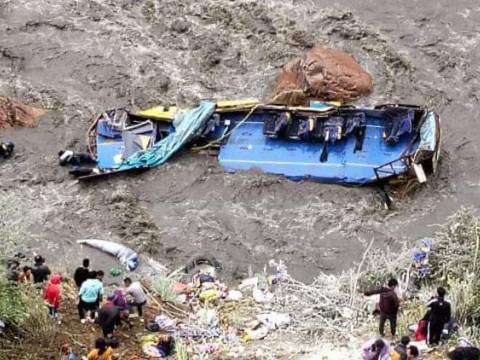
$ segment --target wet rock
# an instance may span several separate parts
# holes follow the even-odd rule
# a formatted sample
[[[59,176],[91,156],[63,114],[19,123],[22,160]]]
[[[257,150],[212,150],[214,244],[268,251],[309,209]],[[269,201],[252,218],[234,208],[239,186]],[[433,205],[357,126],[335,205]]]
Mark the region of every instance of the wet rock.
[[[44,115],[47,111],[43,109],[39,108],[32,107],[24,104],[17,100],[7,97],[0,97],[0,128],[8,128],[17,126],[34,127],[37,125],[37,121],[40,116]]]
[[[332,49],[316,47],[307,52],[303,57],[292,60],[286,65],[277,79],[276,85],[271,100],[272,102],[293,105],[306,105],[309,99],[332,100],[347,102],[354,100],[364,95],[368,95],[373,89],[373,79],[355,60],[351,55]]]
[[[173,21],[170,27],[171,30],[178,33],[184,33],[188,31],[190,26],[188,22],[184,19],[177,19]]]
[[[297,30],[299,31],[294,31],[291,35],[291,41],[295,44],[307,49],[314,47],[315,43],[315,39],[313,35],[311,33],[301,30]]]
[[[164,74],[160,74],[157,79],[158,87],[161,91],[165,92],[169,89],[171,82],[170,78],[166,75]]]

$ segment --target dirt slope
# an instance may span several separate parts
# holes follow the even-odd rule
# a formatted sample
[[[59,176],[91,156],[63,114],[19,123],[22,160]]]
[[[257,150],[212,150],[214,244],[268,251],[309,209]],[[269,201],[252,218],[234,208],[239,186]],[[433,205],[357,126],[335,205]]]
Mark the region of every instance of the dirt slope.
[[[53,262],[73,263],[86,254],[93,256],[94,252],[74,246],[74,239],[92,237],[122,241],[142,252],[152,252],[158,260],[174,267],[200,251],[214,253],[226,266],[228,274],[244,275],[250,265],[258,267],[271,257],[284,258],[295,275],[307,280],[320,270],[339,271],[361,257],[364,242],[375,236],[377,245],[398,244],[432,233],[431,223],[439,223],[459,204],[477,204],[480,199],[478,149],[476,142],[480,135],[475,112],[480,95],[478,78],[480,9],[475,1],[399,2],[351,1],[246,1],[208,0],[204,1],[64,0],[3,0],[0,7],[0,94],[20,98],[30,104],[52,109],[36,129],[5,130],[0,135],[17,143],[17,157],[0,165],[1,191],[29,194],[35,224],[29,243]],[[282,65],[316,43],[351,53],[374,77],[374,93],[359,103],[394,102],[429,104],[443,116],[445,132],[444,155],[438,176],[410,197],[398,203],[396,211],[385,213],[373,188],[349,188],[306,182],[295,183],[278,177],[255,174],[225,175],[213,157],[182,154],[165,166],[139,176],[121,177],[89,186],[76,185],[56,162],[56,151],[70,146],[82,150],[89,119],[97,110],[126,105],[144,106],[160,103],[194,104],[200,98],[262,97],[268,94],[269,86]]]

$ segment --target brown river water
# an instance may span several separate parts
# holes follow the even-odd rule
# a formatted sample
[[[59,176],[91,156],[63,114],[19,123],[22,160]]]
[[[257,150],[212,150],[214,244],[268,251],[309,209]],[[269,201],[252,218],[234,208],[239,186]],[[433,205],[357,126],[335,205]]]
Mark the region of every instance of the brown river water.
[[[288,0],[246,1],[208,0],[197,2],[182,0],[1,0],[0,5],[0,95],[14,96],[24,101],[51,109],[36,128],[1,131],[0,138],[15,141],[18,151],[13,159],[0,163],[0,191],[30,198],[31,235],[21,250],[41,252],[51,263],[74,268],[83,256],[94,256],[94,266],[107,269],[114,261],[75,244],[77,238],[96,238],[120,241],[174,269],[195,254],[206,253],[216,256],[231,277],[244,277],[250,266],[258,270],[271,258],[284,259],[293,275],[308,281],[320,271],[339,272],[360,259],[367,243],[374,237],[376,246],[397,247],[433,233],[451,212],[463,205],[477,206],[480,199],[479,126],[476,116],[480,96],[479,79],[480,4],[476,1],[419,1]],[[84,150],[85,132],[95,111],[126,105],[142,107],[161,103],[191,105],[203,98],[224,98],[265,97],[282,65],[316,44],[349,52],[374,76],[374,94],[357,102],[364,105],[385,102],[427,104],[442,116],[444,132],[442,160],[438,172],[427,184],[396,203],[393,211],[384,210],[379,196],[373,188],[346,187],[308,182],[294,182],[275,176],[253,173],[225,174],[214,157],[183,153],[164,166],[140,175],[119,177],[88,185],[78,184],[57,164],[57,151],[66,148]]]

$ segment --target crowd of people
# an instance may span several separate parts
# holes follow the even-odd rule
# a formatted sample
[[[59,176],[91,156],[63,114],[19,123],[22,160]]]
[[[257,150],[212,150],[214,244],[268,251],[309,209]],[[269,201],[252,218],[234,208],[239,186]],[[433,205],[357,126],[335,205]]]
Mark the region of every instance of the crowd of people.
[[[379,295],[377,310],[379,317],[378,330],[380,337],[369,340],[361,347],[361,359],[366,360],[411,360],[418,359],[420,354],[419,347],[425,346],[432,347],[440,344],[452,319],[451,305],[446,299],[446,290],[442,287],[438,287],[436,293],[425,305],[425,314],[415,325],[410,327],[411,334],[401,337],[400,341],[396,342],[397,330],[397,319],[401,302],[398,293],[398,281],[392,277],[386,285],[364,291],[365,296]],[[144,323],[144,309],[148,299],[141,283],[128,277],[123,279],[123,286],[115,288],[106,297],[104,285],[104,271],[91,269],[89,259],[84,259],[81,265],[74,271],[73,278],[78,296],[77,305],[79,320],[82,324],[97,323],[103,335],[96,339],[94,348],[87,355],[87,360],[112,360],[113,350],[119,344],[115,336],[115,329],[124,323],[129,329],[133,327],[132,317],[138,317],[140,322]],[[60,274],[53,274],[42,256],[35,255],[33,266],[23,266],[21,269],[19,260],[13,260],[8,263],[7,278],[20,284],[30,283],[43,288],[43,298],[50,317],[56,321],[61,322],[62,278]],[[480,360],[480,350],[470,344],[458,348],[448,354],[448,358],[454,360]],[[159,336],[156,345],[161,355],[168,356],[173,350],[175,341],[171,335]],[[62,349],[66,360],[79,360],[67,343]],[[386,340],[385,326],[388,320],[392,342]],[[194,276],[194,280],[200,283],[214,279],[203,279],[209,275]]]
[[[378,329],[380,337],[372,339],[363,345],[361,351],[361,356],[363,360],[409,360],[418,359],[420,352],[418,347],[423,343],[431,347],[439,345],[446,329],[451,322],[451,305],[446,299],[446,290],[442,287],[438,287],[436,293],[426,304],[425,315],[415,325],[411,326],[412,336],[403,336],[398,343],[393,342],[391,343],[385,340],[385,324],[388,319],[390,327],[390,332],[392,339],[396,339],[397,318],[400,307],[400,299],[397,292],[398,281],[392,277],[388,282],[386,286],[381,286],[364,292],[365,296],[379,295],[378,309],[375,309],[379,316],[379,325]],[[480,360],[480,350],[472,346],[464,346],[456,349],[448,354],[448,358],[454,360],[460,359],[465,360]]]
[[[89,259],[84,259],[81,266],[76,269],[73,275],[73,279],[78,293],[78,300],[77,305],[79,320],[82,324],[91,323],[97,324],[101,330],[103,336],[96,339],[94,348],[82,359],[95,360],[111,360],[114,352],[113,350],[119,343],[115,336],[115,329],[123,323],[130,329],[135,325],[131,319],[135,317],[134,312],[138,314],[139,321],[144,324],[144,308],[147,303],[147,296],[140,282],[134,281],[129,277],[123,278],[123,287],[115,288],[109,296],[105,296],[104,279],[104,272],[100,270],[91,270]],[[10,261],[7,265],[7,279],[22,284],[32,283],[36,287],[43,289],[43,299],[49,315],[52,319],[61,323],[62,275],[52,273],[45,260],[41,255],[35,255],[33,266],[24,266],[20,269],[20,262],[15,259]],[[159,336],[157,345],[167,357],[173,350],[174,340],[171,336]],[[80,359],[66,343],[61,350],[67,360],[76,360]]]

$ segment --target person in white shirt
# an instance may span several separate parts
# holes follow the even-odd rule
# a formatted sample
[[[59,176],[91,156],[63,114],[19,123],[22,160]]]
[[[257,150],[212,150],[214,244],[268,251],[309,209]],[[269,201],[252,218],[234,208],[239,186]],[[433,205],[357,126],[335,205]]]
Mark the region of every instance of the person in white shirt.
[[[137,307],[138,314],[141,319],[143,316],[143,307],[147,301],[147,297],[140,282],[136,281],[134,282],[128,277],[124,279],[125,293],[131,297],[133,301],[130,302],[130,305],[133,305]]]

